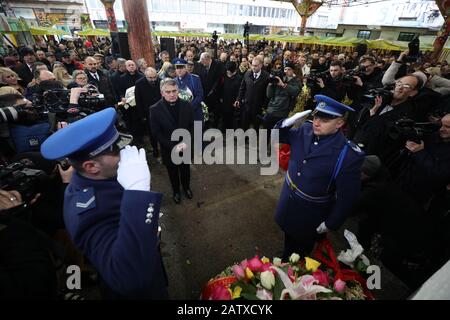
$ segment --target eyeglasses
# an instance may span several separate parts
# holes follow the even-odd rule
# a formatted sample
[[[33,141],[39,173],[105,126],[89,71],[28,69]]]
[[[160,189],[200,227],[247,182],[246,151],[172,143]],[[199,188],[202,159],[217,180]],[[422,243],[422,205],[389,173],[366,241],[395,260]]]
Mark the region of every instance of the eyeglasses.
[[[395,84],[396,87],[400,88],[400,87],[404,89],[413,89],[413,87],[409,84],[405,84],[400,81],[397,81]]]
[[[86,76],[82,76],[80,77],[76,77],[76,80],[85,80],[88,78]]]

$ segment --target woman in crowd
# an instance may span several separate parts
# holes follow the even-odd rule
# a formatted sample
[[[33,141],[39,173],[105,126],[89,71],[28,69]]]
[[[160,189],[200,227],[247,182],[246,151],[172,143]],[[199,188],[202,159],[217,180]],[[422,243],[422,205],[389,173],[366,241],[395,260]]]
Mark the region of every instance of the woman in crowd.
[[[67,89],[70,89],[76,87],[85,87],[88,83],[88,79],[86,73],[82,70],[75,70],[72,76],[73,82],[70,83],[67,87]]]
[[[54,69],[54,71],[55,79],[63,84],[64,87],[66,87],[70,84],[71,84],[73,80],[66,69],[62,67],[61,67]]]
[[[1,69],[0,67],[0,86],[9,86],[15,89],[21,93],[22,95],[24,92],[24,88],[19,84],[19,80],[20,80],[17,74],[13,71],[11,69],[2,67]]]

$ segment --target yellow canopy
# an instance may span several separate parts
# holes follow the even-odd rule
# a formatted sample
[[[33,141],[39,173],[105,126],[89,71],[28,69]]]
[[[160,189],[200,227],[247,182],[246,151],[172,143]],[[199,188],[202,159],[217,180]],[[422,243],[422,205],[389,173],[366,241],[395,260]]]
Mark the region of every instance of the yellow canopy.
[[[106,37],[110,36],[110,31],[105,29],[85,29],[87,30],[79,31],[78,34],[80,36],[102,36]]]
[[[58,29],[54,28],[44,27],[30,27],[30,31],[32,35],[69,35],[69,33],[63,30]]]

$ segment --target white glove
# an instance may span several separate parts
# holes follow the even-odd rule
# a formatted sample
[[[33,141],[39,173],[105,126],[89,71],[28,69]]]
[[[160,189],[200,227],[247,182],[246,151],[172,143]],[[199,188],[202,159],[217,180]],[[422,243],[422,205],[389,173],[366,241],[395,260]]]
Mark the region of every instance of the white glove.
[[[178,152],[182,152],[186,150],[187,149],[187,145],[185,143],[181,143],[177,145],[176,146],[176,151]]]
[[[141,149],[138,151],[137,147],[126,146],[125,148],[120,151],[120,159],[119,166],[117,174],[117,180],[125,190],[150,191],[150,183],[151,177],[149,168],[146,159],[146,154],[144,149]]]
[[[281,128],[289,127],[295,124],[295,122],[299,120],[300,119],[307,117],[312,111],[310,110],[306,110],[308,111],[305,111],[297,113],[291,117],[283,121]]]
[[[322,222],[316,230],[318,234],[322,234],[328,232],[329,230],[326,226],[325,222]]]

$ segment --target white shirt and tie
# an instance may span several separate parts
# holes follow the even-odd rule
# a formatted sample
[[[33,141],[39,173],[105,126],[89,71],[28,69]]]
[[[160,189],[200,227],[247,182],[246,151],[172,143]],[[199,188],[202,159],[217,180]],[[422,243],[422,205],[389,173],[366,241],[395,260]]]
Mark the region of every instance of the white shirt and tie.
[[[89,72],[94,79],[98,81],[99,81],[99,77],[98,73],[95,73]]]
[[[255,80],[256,82],[261,74],[261,70],[257,73],[253,73],[254,78],[254,82]]]

